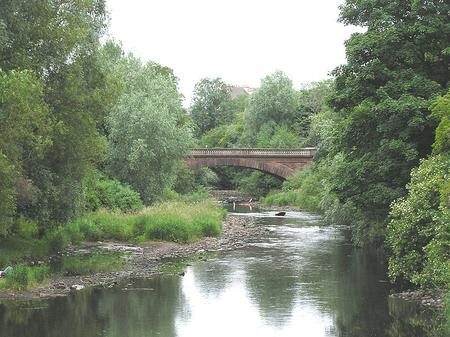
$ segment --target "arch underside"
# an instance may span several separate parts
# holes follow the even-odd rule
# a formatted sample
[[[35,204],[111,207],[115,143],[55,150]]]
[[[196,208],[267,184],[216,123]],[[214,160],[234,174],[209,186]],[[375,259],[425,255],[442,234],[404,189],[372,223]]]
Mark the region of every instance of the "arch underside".
[[[293,169],[285,165],[271,161],[251,160],[243,158],[203,158],[199,159],[193,158],[189,158],[186,162],[188,166],[194,169],[198,169],[204,167],[232,166],[236,167],[240,167],[253,169],[275,176],[285,179],[293,173]]]

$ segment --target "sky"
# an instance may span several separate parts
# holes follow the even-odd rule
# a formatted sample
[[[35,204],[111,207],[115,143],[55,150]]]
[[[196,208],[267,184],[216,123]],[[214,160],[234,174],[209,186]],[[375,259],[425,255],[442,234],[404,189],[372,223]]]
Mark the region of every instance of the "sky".
[[[298,88],[307,83],[326,79],[332,69],[345,62],[345,50],[344,43],[357,28],[347,27],[337,22],[339,13],[338,6],[344,0],[125,0],[106,0],[111,17],[109,37],[121,41],[124,49],[145,61],[154,61],[171,68],[179,79],[179,88],[185,97],[184,106],[189,106],[195,83],[206,77],[210,78],[221,77],[227,84],[259,87],[262,77],[279,70],[283,71],[293,80],[294,86]]]

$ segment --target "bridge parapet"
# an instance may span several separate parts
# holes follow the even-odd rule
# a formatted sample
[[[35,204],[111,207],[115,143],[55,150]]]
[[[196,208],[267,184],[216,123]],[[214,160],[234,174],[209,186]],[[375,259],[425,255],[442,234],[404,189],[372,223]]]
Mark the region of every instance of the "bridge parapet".
[[[280,149],[258,148],[241,148],[237,149],[229,148],[203,148],[201,149],[191,149],[191,156],[195,158],[196,157],[269,157],[273,158],[276,157],[280,157],[287,158],[285,157],[306,158],[313,158],[317,149],[313,148],[289,149]]]

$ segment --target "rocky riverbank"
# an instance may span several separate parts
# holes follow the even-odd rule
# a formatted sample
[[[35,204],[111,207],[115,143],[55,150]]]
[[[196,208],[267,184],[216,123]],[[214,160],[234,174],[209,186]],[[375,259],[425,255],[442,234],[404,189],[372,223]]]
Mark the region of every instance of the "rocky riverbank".
[[[421,290],[411,291],[407,291],[399,293],[392,294],[391,297],[395,298],[399,298],[403,300],[416,302],[425,307],[429,307],[433,308],[442,309],[444,306],[443,291],[439,292],[435,291],[435,292]]]
[[[61,254],[68,255],[77,255],[79,251],[100,250],[124,253],[124,269],[111,272],[106,272],[77,276],[57,276],[50,279],[44,284],[34,288],[23,291],[7,289],[0,289],[0,299],[19,300],[26,300],[59,296],[64,296],[74,291],[89,287],[111,287],[127,278],[143,278],[159,273],[162,266],[171,259],[192,256],[196,254],[205,254],[209,252],[215,252],[240,248],[245,246],[256,237],[260,236],[265,231],[262,227],[256,224],[253,218],[228,215],[223,224],[223,231],[220,237],[208,237],[191,243],[185,244],[170,242],[148,242],[136,245],[118,242],[106,242],[84,243],[80,246],[70,248]]]

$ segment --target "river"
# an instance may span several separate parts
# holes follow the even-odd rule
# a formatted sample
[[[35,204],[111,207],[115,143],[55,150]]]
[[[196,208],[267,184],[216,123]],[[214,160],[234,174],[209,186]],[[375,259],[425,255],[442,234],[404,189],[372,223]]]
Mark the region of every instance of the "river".
[[[0,303],[0,337],[157,337],[226,337],[254,336],[259,337],[282,337],[287,336],[326,337],[444,337],[444,333],[440,332],[434,311],[420,309],[416,304],[388,297],[391,287],[387,280],[386,267],[380,252],[369,248],[359,249],[352,247],[345,228],[322,226],[319,216],[300,212],[289,212],[283,217],[276,217],[274,212],[242,213],[242,216],[257,216],[260,225],[266,227],[266,235],[257,239],[247,248],[210,255],[207,261],[197,261],[186,267],[184,276],[174,275],[160,275],[144,280],[130,280],[111,289],[96,288],[82,290],[69,296],[40,301]]]

